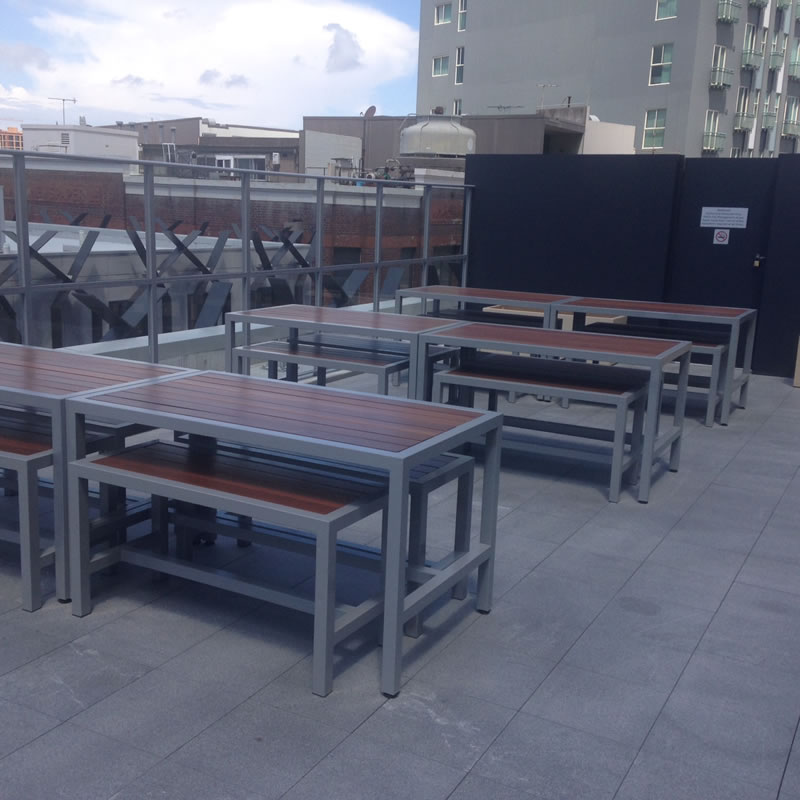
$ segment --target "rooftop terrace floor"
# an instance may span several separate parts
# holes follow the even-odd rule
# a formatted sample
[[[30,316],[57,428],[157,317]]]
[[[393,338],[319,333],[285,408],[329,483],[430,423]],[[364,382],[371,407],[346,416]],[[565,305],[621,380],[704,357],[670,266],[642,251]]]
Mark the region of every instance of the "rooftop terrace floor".
[[[32,615],[21,610],[16,550],[0,548],[0,797],[6,799],[144,800],[150,798],[206,800],[408,798],[416,800],[603,800],[800,800],[800,743],[795,744],[800,712],[800,392],[781,380],[756,376],[750,391],[750,408],[733,413],[730,426],[707,429],[695,417],[688,419],[680,472],[660,475],[645,506],[627,490],[618,504],[607,503],[605,472],[573,463],[504,458],[499,513],[495,605],[491,615],[476,614],[473,602],[448,600],[434,610],[420,639],[406,639],[403,690],[391,700],[379,693],[377,631],[351,637],[340,646],[333,693],[323,700],[310,694],[310,619],[258,602],[130,568],[96,579],[94,613],[78,620],[50,594],[43,608]],[[233,561],[310,589],[311,561],[219,541],[196,556],[212,564]],[[454,498],[446,489],[435,495],[430,528],[433,551],[449,536]],[[374,544],[378,531],[366,520],[353,535]],[[13,525],[15,500],[0,497],[0,516]],[[530,413],[558,415],[564,411],[525,399]],[[341,569],[342,585],[356,591],[356,573]]]

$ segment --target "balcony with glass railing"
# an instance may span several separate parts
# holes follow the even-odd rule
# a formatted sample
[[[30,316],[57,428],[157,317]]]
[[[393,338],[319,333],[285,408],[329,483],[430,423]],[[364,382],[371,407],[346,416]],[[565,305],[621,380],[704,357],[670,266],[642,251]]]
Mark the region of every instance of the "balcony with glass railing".
[[[718,0],[717,15],[717,20],[726,23],[735,23],[739,21],[742,7],[741,3],[730,0]]]
[[[710,79],[709,84],[711,88],[728,88],[732,85],[733,75],[733,70],[725,68],[712,68],[710,75]]]
[[[762,116],[762,128],[764,129],[771,130],[775,128],[777,117],[777,113],[773,111],[765,111]]]
[[[785,10],[791,7],[791,0],[776,0],[776,8],[779,10]]]
[[[722,151],[725,145],[725,141],[726,137],[724,133],[716,132],[705,132],[703,136],[703,152],[709,153]]]
[[[778,70],[783,66],[785,58],[785,50],[774,50],[770,52],[769,59],[769,70]]]
[[[763,8],[768,5],[769,0],[749,0],[749,4],[754,7]]]
[[[760,50],[748,49],[742,50],[742,59],[741,66],[745,69],[756,69],[760,68],[763,62],[763,55]]]
[[[787,74],[789,79],[800,80],[800,60],[791,61],[788,65]]]
[[[796,121],[788,121],[788,120],[783,123],[782,136],[789,138],[800,138],[800,122]]]
[[[747,112],[737,112],[734,117],[734,122],[733,126],[735,131],[749,131],[753,129],[755,122],[755,114]]]

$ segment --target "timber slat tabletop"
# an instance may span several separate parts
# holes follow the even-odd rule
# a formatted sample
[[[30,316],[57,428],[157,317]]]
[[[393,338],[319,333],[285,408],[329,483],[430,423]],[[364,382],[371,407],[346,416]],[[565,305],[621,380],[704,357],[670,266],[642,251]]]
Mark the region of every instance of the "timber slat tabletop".
[[[752,313],[752,309],[730,307],[647,301],[627,300],[600,298],[583,297],[575,299],[560,301],[566,306],[579,308],[604,309],[661,314],[665,313],[690,316],[705,317],[736,318]]]
[[[311,437],[329,442],[393,452],[400,452],[481,417],[480,413],[420,403],[399,403],[395,400],[366,394],[334,391],[320,391],[319,387],[259,379],[228,373],[205,372],[187,376],[178,380],[147,384],[96,395],[93,399],[104,404],[212,420],[217,423],[273,433]]]

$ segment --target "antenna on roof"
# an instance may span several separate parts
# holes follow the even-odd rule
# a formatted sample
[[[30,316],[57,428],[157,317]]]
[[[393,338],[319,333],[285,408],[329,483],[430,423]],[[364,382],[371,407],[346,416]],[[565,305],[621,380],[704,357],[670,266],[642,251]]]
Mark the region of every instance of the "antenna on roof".
[[[68,102],[75,104],[78,101],[74,98],[50,97],[48,99],[62,102],[62,124],[65,125],[65,103]]]

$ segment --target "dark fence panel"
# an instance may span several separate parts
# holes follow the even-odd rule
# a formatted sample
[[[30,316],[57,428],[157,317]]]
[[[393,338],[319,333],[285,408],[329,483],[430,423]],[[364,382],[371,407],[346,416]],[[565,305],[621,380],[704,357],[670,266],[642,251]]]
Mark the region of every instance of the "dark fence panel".
[[[477,155],[467,157],[466,182],[476,185],[470,240],[470,283],[475,286],[656,300],[663,298],[677,179],[682,160],[681,156],[555,156]]]
[[[772,222],[766,261],[763,267],[763,290],[761,300],[754,363],[755,371],[788,377],[793,373],[800,329],[800,247],[797,242],[800,229],[800,155],[780,156],[772,214]]]

